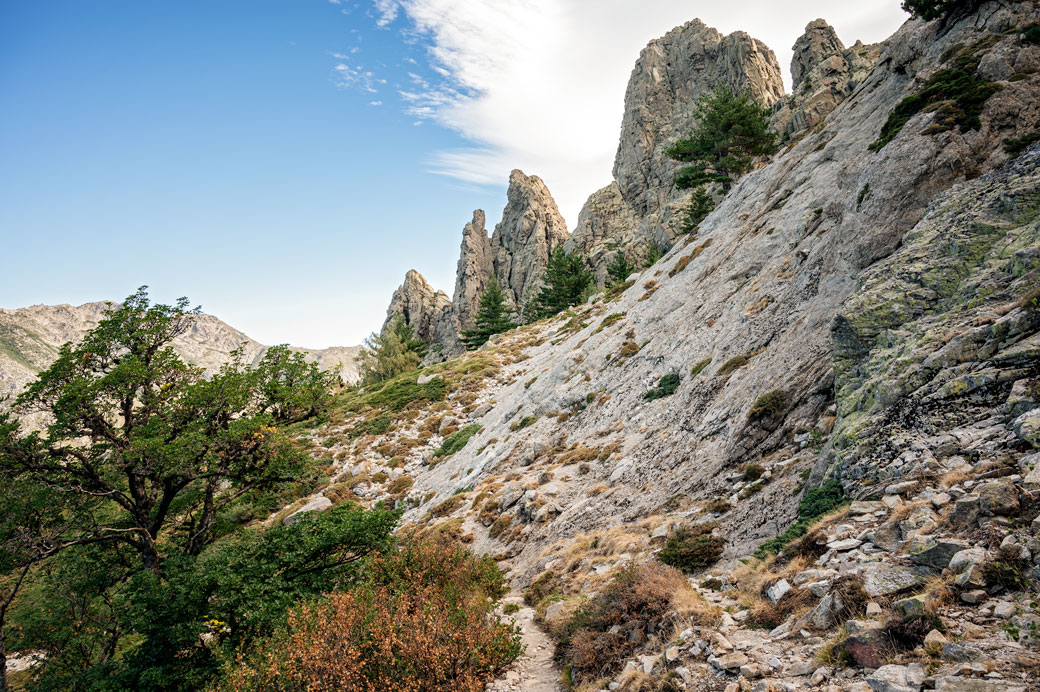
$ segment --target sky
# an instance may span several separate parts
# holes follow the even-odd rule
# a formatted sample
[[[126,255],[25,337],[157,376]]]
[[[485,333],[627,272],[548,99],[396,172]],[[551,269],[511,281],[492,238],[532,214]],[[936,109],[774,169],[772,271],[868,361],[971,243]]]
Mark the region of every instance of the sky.
[[[477,207],[487,211],[489,227],[500,219],[510,169],[543,177],[571,227],[586,197],[610,181],[628,75],[646,42],[697,16],[724,33],[743,30],[774,49],[789,87],[790,48],[811,19],[826,17],[845,43],[882,41],[906,19],[896,0],[835,3],[828,0],[638,0],[181,0],[161,3],[136,0],[0,0],[0,308],[120,299],[146,284],[157,301],[169,302],[182,295],[260,342],[316,347],[356,344],[381,325],[391,294],[412,267],[450,296],[463,227]]]

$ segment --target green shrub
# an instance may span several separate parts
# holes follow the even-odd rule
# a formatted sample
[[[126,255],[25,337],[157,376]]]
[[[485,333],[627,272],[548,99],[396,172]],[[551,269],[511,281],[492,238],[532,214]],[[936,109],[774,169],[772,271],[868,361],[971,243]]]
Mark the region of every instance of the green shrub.
[[[987,99],[1001,88],[998,84],[981,79],[975,75],[982,53],[988,42],[984,39],[972,47],[963,50],[953,59],[953,66],[941,69],[927,79],[917,92],[904,98],[894,109],[883,126],[878,139],[870,145],[870,151],[878,152],[896,136],[910,119],[922,110],[935,109],[935,124],[929,128],[929,134],[950,129],[957,125],[962,132],[980,128],[981,124],[979,116]]]
[[[538,421],[538,416],[530,415],[524,417],[510,425],[510,431],[516,431],[527,427]]]
[[[796,522],[781,534],[764,543],[753,553],[756,558],[764,558],[769,555],[778,553],[790,542],[805,535],[814,521],[820,517],[844,505],[847,501],[842,485],[837,479],[830,479],[820,486],[808,489],[799,504],[797,512],[798,518]]]
[[[459,430],[445,439],[440,447],[434,453],[435,458],[449,456],[463,449],[471,437],[481,431],[483,427],[477,423],[473,423]]]
[[[680,376],[676,373],[671,373],[663,376],[660,380],[657,387],[647,392],[644,396],[645,400],[650,401],[669,396],[673,394],[677,389],[680,383]]]
[[[362,400],[367,404],[374,407],[384,407],[394,411],[400,411],[413,403],[423,401],[433,402],[441,401],[446,397],[448,384],[444,377],[437,377],[422,384],[417,384],[418,372],[412,372],[391,379],[377,389],[365,395]]]
[[[1023,33],[1025,41],[1034,45],[1040,45],[1040,23],[1035,23],[1026,29]]]
[[[388,415],[383,414],[374,418],[364,421],[353,428],[348,434],[349,437],[354,438],[368,434],[381,435],[386,433],[391,426],[392,422]]]
[[[763,418],[772,417],[780,415],[786,407],[787,399],[786,395],[782,390],[776,389],[760,396],[754,403],[749,411],[748,418],[751,420],[759,420]]]
[[[1003,143],[1004,151],[1012,158],[1016,157],[1024,151],[1030,146],[1040,140],[1040,132],[1034,132],[1018,138],[1004,138]]]
[[[709,357],[700,361],[691,368],[690,377],[693,378],[697,377],[712,361],[712,358]]]
[[[717,374],[721,376],[727,375],[734,371],[747,365],[750,361],[750,354],[743,354],[729,359],[718,370]]]
[[[682,229],[686,233],[690,233],[696,231],[703,220],[713,211],[715,204],[713,197],[704,187],[698,187],[691,195],[687,205],[683,211]]]
[[[744,466],[742,470],[744,479],[750,482],[754,482],[763,476],[766,471],[762,465],[754,463],[749,463]]]
[[[723,553],[725,540],[711,534],[716,524],[707,523],[685,527],[679,527],[667,537],[665,546],[657,554],[658,559],[665,564],[687,571],[702,569],[715,563]]]

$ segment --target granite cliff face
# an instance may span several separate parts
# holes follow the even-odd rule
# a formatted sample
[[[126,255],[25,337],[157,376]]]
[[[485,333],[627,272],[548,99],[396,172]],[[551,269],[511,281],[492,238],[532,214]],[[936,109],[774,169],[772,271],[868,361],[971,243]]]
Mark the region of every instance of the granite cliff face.
[[[39,305],[17,309],[0,309],[0,396],[15,395],[55,359],[62,344],[79,340],[99,322],[110,303],[106,302],[91,302],[79,306],[65,305]],[[268,348],[211,315],[203,314],[198,317],[189,331],[174,341],[174,347],[182,358],[212,373],[228,360],[232,349],[241,348],[245,362],[256,363]],[[359,346],[322,349],[293,348],[324,369],[337,367],[344,382],[350,384],[359,380],[355,361]]]
[[[645,258],[652,245],[667,250],[680,233],[679,216],[689,193],[675,189],[672,180],[680,165],[664,155],[666,149],[693,129],[697,102],[719,86],[749,92],[764,105],[772,105],[784,96],[779,66],[771,49],[742,31],[725,36],[695,19],[650,42],[638,58],[627,87],[620,139],[613,170],[614,183],[593,194],[586,203],[567,247],[585,254],[602,282],[609,259],[618,248],[638,263]]]
[[[406,273],[404,283],[393,293],[382,330],[386,330],[398,315],[403,316],[406,323],[411,326],[416,337],[431,343],[434,339],[437,323],[443,313],[451,309],[451,301],[443,291],[434,290],[422,275],[413,269]]]

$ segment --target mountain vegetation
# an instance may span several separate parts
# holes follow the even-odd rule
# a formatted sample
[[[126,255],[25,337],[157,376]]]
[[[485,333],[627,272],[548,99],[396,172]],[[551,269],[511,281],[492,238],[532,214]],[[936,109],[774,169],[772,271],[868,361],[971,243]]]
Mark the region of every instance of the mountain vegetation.
[[[463,331],[462,340],[468,350],[473,350],[485,344],[491,336],[507,331],[517,326],[511,319],[511,310],[506,301],[506,297],[496,276],[491,276],[487,286],[480,299],[478,311],[474,319],[475,325],[473,329]]]

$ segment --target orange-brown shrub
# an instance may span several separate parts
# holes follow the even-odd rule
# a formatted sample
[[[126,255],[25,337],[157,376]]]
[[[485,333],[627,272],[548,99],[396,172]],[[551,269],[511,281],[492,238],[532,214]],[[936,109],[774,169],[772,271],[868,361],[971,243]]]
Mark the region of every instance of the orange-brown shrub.
[[[493,562],[446,543],[408,541],[399,553],[374,561],[372,583],[352,591],[334,593],[319,601],[302,604],[290,612],[286,630],[239,659],[218,688],[221,692],[269,692],[292,690],[315,692],[479,692],[521,654],[522,648],[517,628],[501,621],[492,611],[495,602],[505,590],[504,582]]]
[[[570,668],[572,679],[578,683],[612,675],[619,664],[627,658],[654,633],[665,631],[673,610],[672,605],[675,594],[690,587],[680,570],[657,563],[649,563],[643,566],[626,568],[617,574],[609,585],[598,595],[576,611],[563,634],[560,649],[563,653],[563,662]]]

